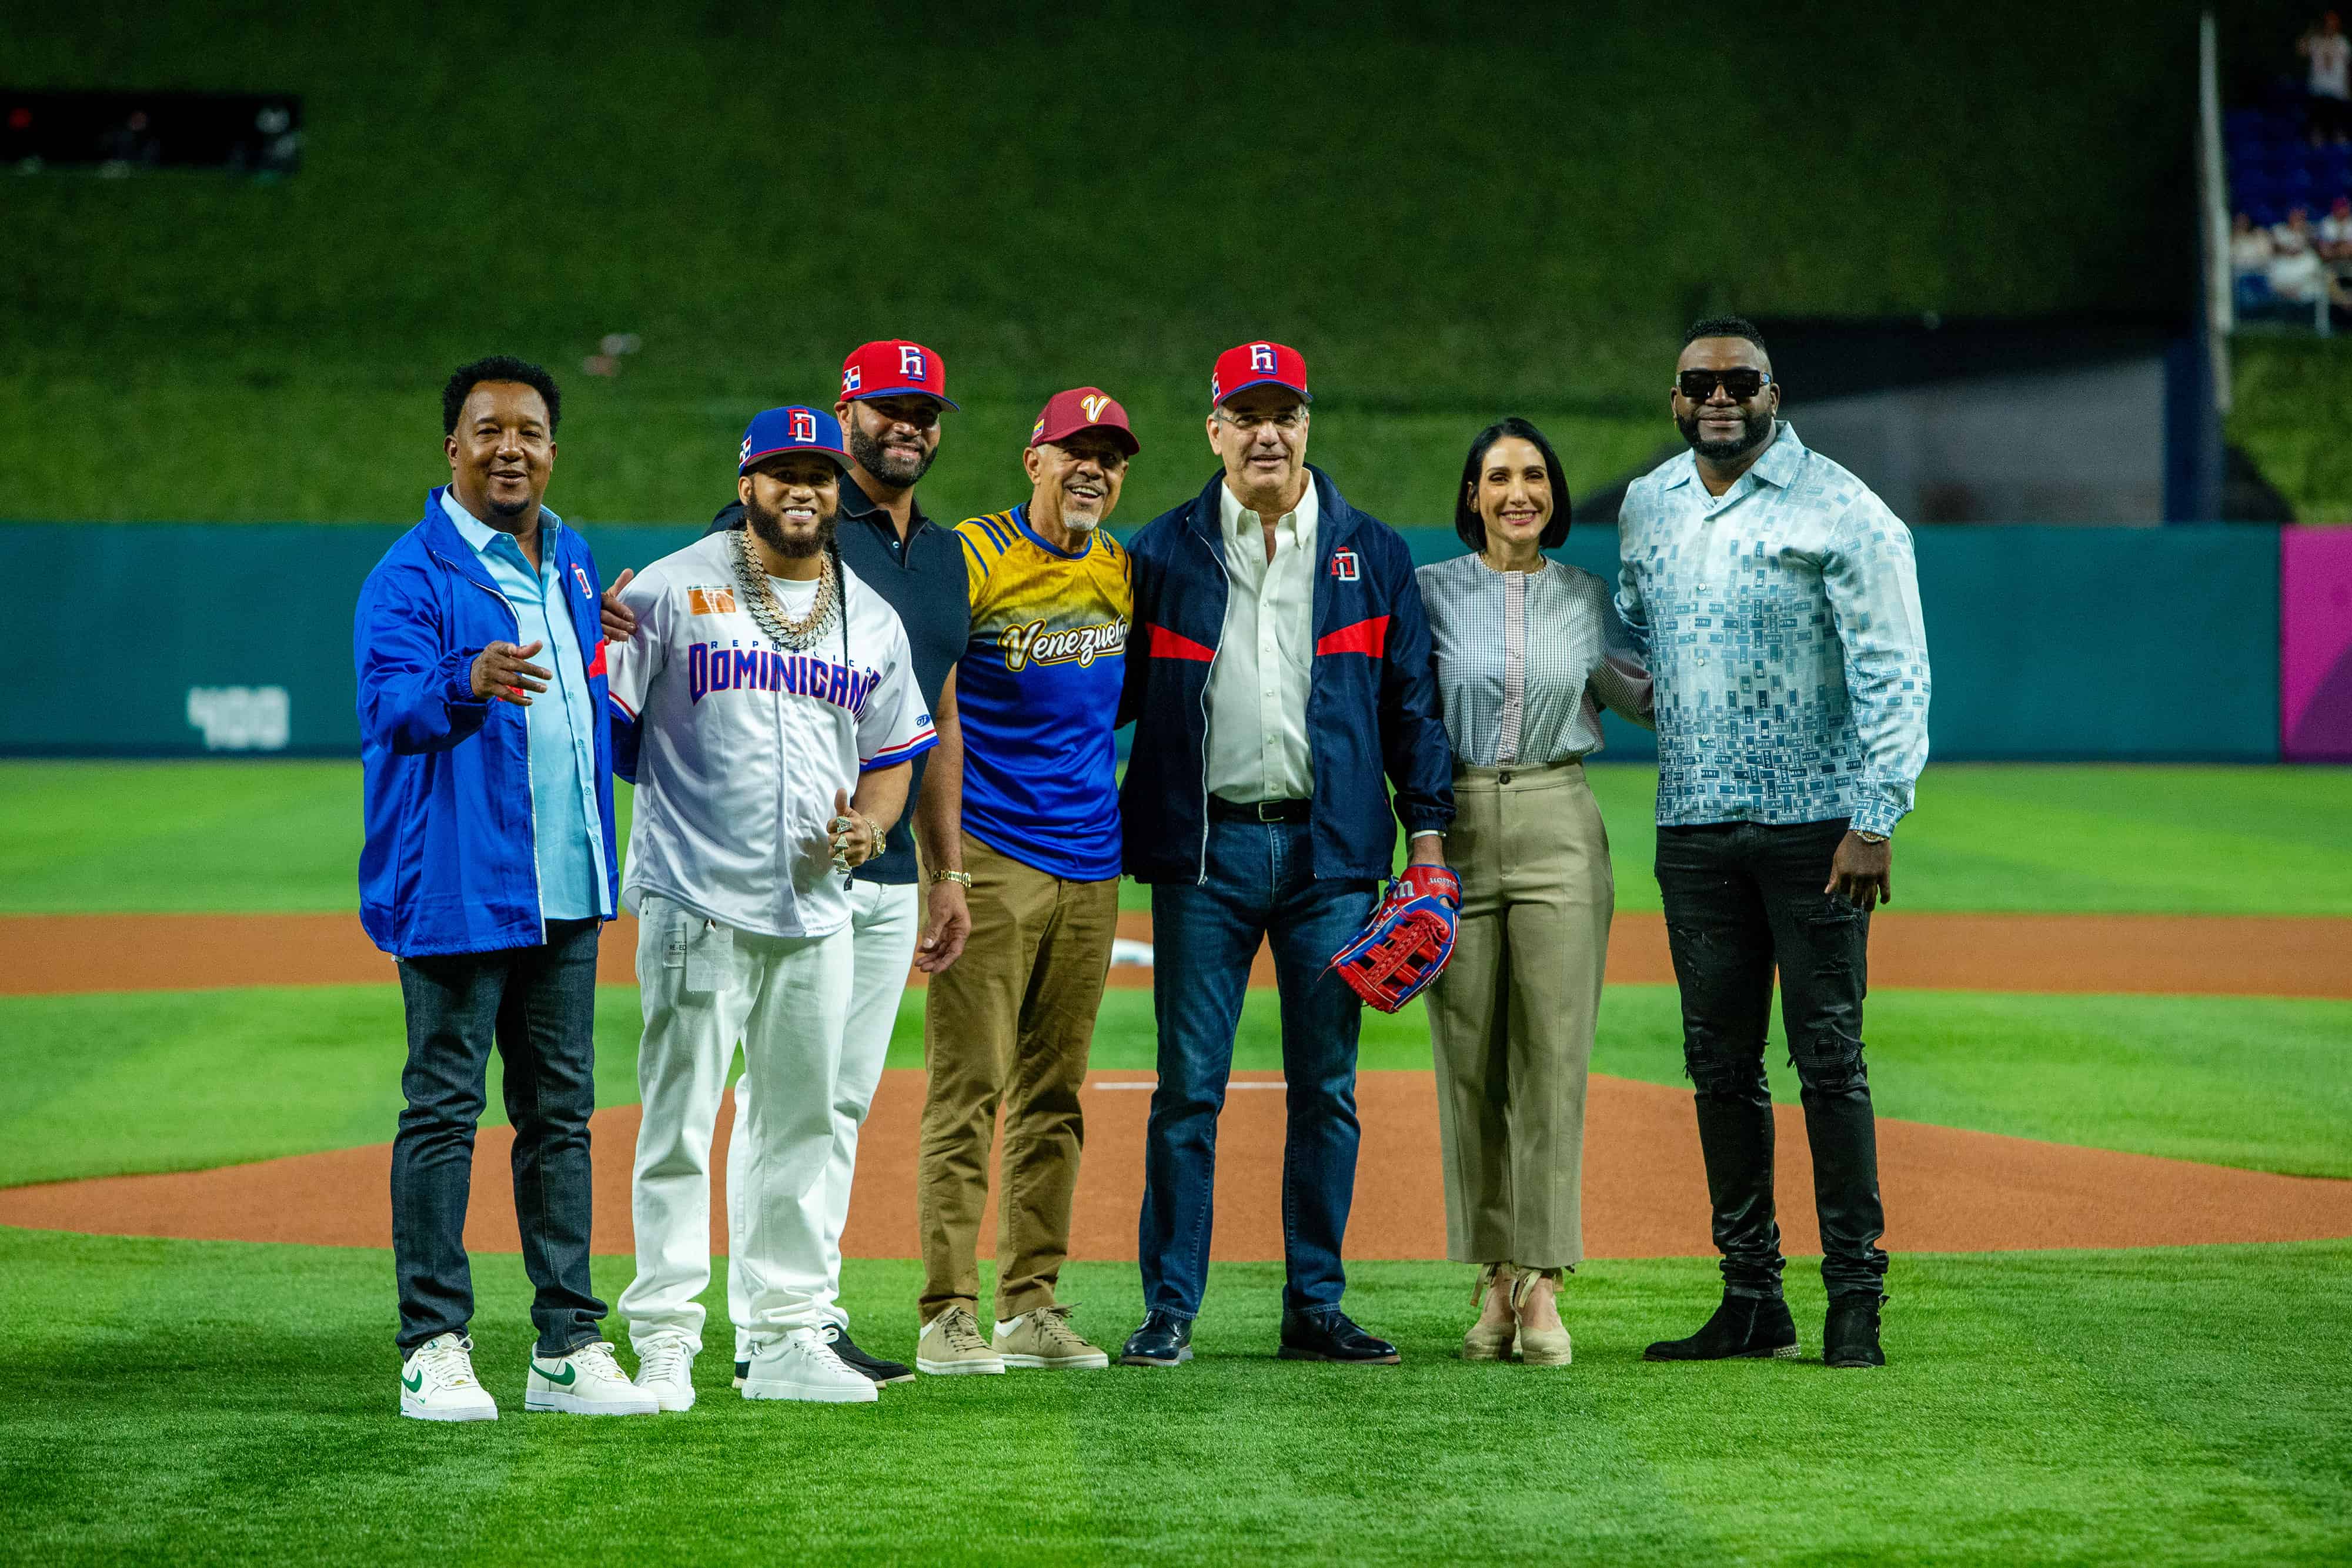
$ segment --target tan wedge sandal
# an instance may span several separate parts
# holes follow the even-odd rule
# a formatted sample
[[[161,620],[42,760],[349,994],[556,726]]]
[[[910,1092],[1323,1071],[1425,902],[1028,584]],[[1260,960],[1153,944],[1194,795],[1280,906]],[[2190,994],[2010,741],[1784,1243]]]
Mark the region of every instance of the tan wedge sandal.
[[[1517,1337],[1523,1364],[1546,1367],[1570,1365],[1572,1356],[1571,1336],[1564,1325],[1552,1329],[1532,1329],[1524,1322],[1523,1309],[1538,1281],[1552,1281],[1555,1290],[1563,1271],[1559,1269],[1538,1270],[1515,1269],[1510,1297],[1516,1321]]]
[[[1462,1355],[1465,1361],[1507,1361],[1512,1355],[1516,1329],[1515,1323],[1507,1323],[1498,1330],[1474,1323],[1464,1338]],[[1498,1281],[1507,1282],[1511,1265],[1489,1263],[1480,1270],[1472,1301],[1483,1311],[1488,1294]]]

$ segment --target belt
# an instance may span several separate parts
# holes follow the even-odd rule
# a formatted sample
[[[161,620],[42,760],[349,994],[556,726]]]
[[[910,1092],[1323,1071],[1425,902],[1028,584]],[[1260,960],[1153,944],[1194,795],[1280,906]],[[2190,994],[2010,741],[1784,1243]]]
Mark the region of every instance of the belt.
[[[1232,801],[1213,795],[1208,798],[1208,815],[1214,820],[1266,822],[1305,823],[1310,820],[1311,800],[1304,799],[1279,800],[1244,803]]]

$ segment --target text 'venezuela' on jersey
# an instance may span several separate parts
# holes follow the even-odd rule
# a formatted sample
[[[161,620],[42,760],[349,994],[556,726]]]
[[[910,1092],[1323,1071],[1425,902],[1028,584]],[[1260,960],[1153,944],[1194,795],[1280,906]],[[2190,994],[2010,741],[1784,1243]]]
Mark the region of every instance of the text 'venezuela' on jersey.
[[[907,635],[896,612],[855,573],[844,569],[846,658],[841,621],[808,651],[774,647],[740,603],[731,536],[717,533],[645,569],[623,593],[640,622],[635,637],[607,648],[612,707],[630,739],[616,737],[616,759],[635,751],[635,801],[623,900],[633,912],[646,891],[671,899],[703,917],[761,936],[823,936],[846,925],[850,914],[842,877],[832,869],[828,824],[837,789],[855,791],[859,773],[908,761],[937,743],[928,706],[913,677]],[[777,582],[789,614],[803,611],[803,585]]]
[[[963,827],[977,839],[1026,865],[1068,881],[1100,881],[1119,875],[1120,853],[1114,732],[1132,608],[1130,558],[1114,538],[1097,531],[1072,554],[1055,549],[1030,529],[1024,507],[961,522],[955,529],[967,552],[971,612],[971,638],[957,675],[958,709],[964,737]]]

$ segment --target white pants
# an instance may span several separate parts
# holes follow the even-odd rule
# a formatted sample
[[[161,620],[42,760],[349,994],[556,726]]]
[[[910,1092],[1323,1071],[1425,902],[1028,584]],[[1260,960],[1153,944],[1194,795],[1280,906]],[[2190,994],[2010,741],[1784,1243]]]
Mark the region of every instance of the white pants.
[[[824,937],[792,939],[757,936],[697,916],[668,900],[646,894],[641,900],[637,966],[645,1024],[637,1065],[643,1114],[632,1183],[637,1272],[618,1302],[634,1344],[642,1349],[655,1333],[683,1333],[698,1352],[705,1312],[698,1300],[709,1280],[709,1148],[737,1039],[744,1045],[747,1081],[762,1086],[755,1108],[737,1122],[730,1164],[730,1197],[743,1218],[730,1227],[733,1246],[763,1258],[819,1256],[822,1242],[806,1220],[808,1193],[823,1185],[833,1138],[830,1111],[852,988],[852,940],[846,928]],[[765,1270],[743,1316],[752,1340],[763,1343],[817,1322],[817,1301],[792,1270]]]
[[[820,1237],[818,1249],[764,1257],[745,1244],[746,1210],[735,1197],[745,1145],[740,1138],[731,1145],[729,1165],[730,1224],[729,1298],[739,1361],[748,1358],[755,1295],[762,1275],[770,1267],[783,1271],[783,1283],[815,1299],[817,1315],[847,1329],[847,1316],[839,1305],[840,1243],[848,1212],[859,1132],[879,1082],[921,924],[922,903],[916,884],[887,885],[859,880],[849,890],[855,977],[832,1103],[832,1146],[823,1182],[805,1196],[794,1235]],[[749,1072],[736,1085],[737,1127],[744,1125],[755,1095]]]

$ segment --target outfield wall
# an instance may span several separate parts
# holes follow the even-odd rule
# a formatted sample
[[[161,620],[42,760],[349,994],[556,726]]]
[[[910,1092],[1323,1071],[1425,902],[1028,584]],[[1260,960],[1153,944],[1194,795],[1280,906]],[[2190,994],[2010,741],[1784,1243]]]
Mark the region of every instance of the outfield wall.
[[[2297,625],[2330,622],[2336,576],[2297,588],[2294,570],[2341,574],[2344,551],[2305,543],[2309,531],[2239,526],[2121,528],[1964,526],[1916,530],[1921,587],[1936,673],[1931,732],[1937,758],[2271,761],[2281,758],[2282,592],[2306,608]],[[346,756],[357,753],[352,623],[357,587],[401,529],[391,526],[0,524],[0,570],[18,590],[18,696],[0,710],[0,755],[151,757],[255,754]],[[693,528],[586,527],[607,577],[692,542]],[[2292,689],[2305,707],[2346,684],[2327,674],[2352,653],[2324,630],[2295,643]],[[1614,531],[1587,528],[1572,534],[1560,557],[1606,576],[1615,570]],[[1417,560],[1440,560],[1462,549],[1448,528],[1405,529]],[[1610,754],[1624,760],[1653,755],[1648,735],[1610,719]],[[2335,736],[2298,710],[2297,734]]]

